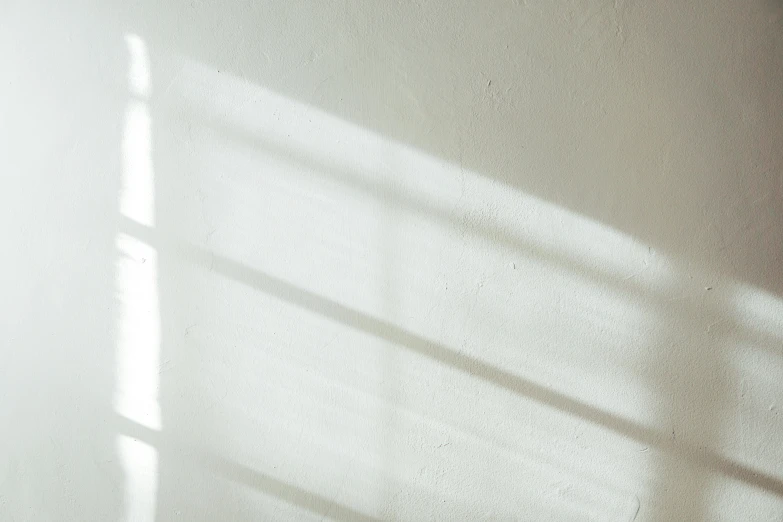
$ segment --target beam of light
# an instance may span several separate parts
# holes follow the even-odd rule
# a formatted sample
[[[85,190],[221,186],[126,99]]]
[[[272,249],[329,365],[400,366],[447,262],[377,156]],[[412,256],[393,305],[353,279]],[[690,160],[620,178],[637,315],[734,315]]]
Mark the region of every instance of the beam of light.
[[[151,133],[151,119],[147,102],[150,92],[149,58],[144,43],[138,36],[130,35],[125,37],[130,58],[128,79],[131,98],[126,109],[122,148],[123,163],[122,184],[120,196],[120,211],[122,215],[148,226],[154,226],[154,181],[151,148],[152,144]]]
[[[160,429],[160,413],[157,399],[159,382],[159,354],[160,332],[158,298],[156,283],[157,271],[157,256],[154,248],[131,236],[120,234],[117,239],[117,247],[120,258],[117,264],[117,283],[121,307],[119,330],[119,339],[116,406],[119,413],[152,429]]]
[[[157,252],[154,247],[137,238],[120,232],[115,240],[118,252],[117,273],[117,290],[120,307],[118,333],[115,408],[117,413],[150,429],[161,430],[161,416],[158,400],[159,386],[160,316],[157,282],[158,274]],[[142,39],[135,35],[127,35],[126,42],[129,58],[129,89],[131,96],[126,110],[122,148],[122,173],[119,209],[122,216],[150,227],[154,226],[154,174],[152,160],[152,136],[151,119],[147,101],[150,91],[150,70],[148,52]],[[157,449],[143,442],[120,434],[117,441],[117,451],[125,473],[125,521],[143,522],[154,521],[158,474]]]

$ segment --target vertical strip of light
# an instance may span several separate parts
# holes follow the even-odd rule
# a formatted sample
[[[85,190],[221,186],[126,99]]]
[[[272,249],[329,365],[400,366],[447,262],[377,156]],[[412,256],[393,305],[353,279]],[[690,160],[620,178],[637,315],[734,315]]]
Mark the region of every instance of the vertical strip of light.
[[[156,248],[135,237],[121,232],[115,240],[118,251],[117,274],[117,289],[120,306],[118,333],[115,407],[118,414],[151,430],[161,430],[161,418],[158,400],[159,384],[160,318],[158,288],[158,262]],[[135,35],[126,35],[125,40],[129,57],[128,87],[130,95],[125,115],[122,148],[122,172],[119,208],[121,216],[153,231],[155,225],[154,174],[152,155],[152,129],[149,102],[151,91],[150,62],[147,48],[143,40]],[[129,522],[154,522],[157,487],[158,456],[155,448],[139,440],[120,434],[117,441],[119,455],[125,474],[125,520]]]

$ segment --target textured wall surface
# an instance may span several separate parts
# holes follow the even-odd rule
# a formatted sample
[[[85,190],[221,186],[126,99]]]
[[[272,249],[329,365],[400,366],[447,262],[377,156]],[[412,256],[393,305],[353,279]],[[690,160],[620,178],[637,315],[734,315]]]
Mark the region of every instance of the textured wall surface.
[[[783,4],[778,0],[551,0],[152,1],[7,0],[0,5],[0,334],[0,521],[513,520],[691,520],[783,520],[783,61]]]

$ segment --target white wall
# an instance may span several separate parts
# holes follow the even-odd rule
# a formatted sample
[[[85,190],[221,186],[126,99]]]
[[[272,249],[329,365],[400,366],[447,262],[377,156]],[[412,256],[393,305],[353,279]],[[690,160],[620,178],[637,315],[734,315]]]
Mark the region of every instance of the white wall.
[[[783,518],[783,36],[783,5],[777,0],[636,2],[631,0],[466,2],[350,0],[327,2],[81,1],[11,1],[0,4],[0,230],[4,243],[0,272],[0,521],[424,520],[778,520]]]

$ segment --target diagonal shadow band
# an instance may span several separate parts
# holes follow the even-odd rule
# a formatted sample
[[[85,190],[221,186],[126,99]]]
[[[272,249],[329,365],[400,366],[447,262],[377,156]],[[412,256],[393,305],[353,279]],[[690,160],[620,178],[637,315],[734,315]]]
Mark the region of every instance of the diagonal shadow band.
[[[350,165],[331,165],[323,158],[314,153],[301,150],[294,151],[279,140],[226,121],[218,113],[202,117],[203,124],[228,140],[251,151],[262,151],[298,168],[303,173],[315,173],[367,195],[379,197],[405,211],[425,215],[427,219],[447,227],[456,226],[480,240],[492,243],[513,252],[537,259],[551,267],[555,267],[638,300],[662,313],[670,313],[673,300],[664,289],[635,280],[638,273],[623,278],[595,263],[589,264],[574,253],[554,245],[533,241],[498,223],[471,218],[470,214],[462,214],[423,198],[382,183],[362,174]],[[732,335],[765,346],[779,346],[781,337],[751,329],[727,313],[726,307],[731,305],[723,301],[699,301],[699,307],[706,306],[706,314],[711,317],[710,323],[725,322],[731,327]],[[668,286],[676,286],[680,283],[675,278]],[[685,312],[696,313],[692,306],[687,308]],[[196,114],[188,116],[196,119]]]
[[[191,464],[199,465],[215,474],[273,496],[291,505],[299,507],[325,518],[355,522],[378,522],[380,519],[369,516],[345,505],[336,502],[313,492],[296,486],[253,469],[226,458],[196,450],[191,451],[180,448],[171,440],[166,439],[163,434],[121,416],[116,416],[118,432],[147,444],[169,454],[178,451],[185,456]]]
[[[164,246],[155,231],[124,218],[123,231],[161,249],[168,248],[170,252],[197,265],[293,305],[418,354],[525,398],[532,400],[564,413],[594,424],[646,445],[657,448],[705,470],[712,471],[774,494],[783,497],[783,480],[726,458],[708,449],[672,440],[667,434],[608,412],[487,363],[472,356],[459,352],[436,341],[419,336],[395,325],[311,292],[247,266],[199,247],[167,238]]]

